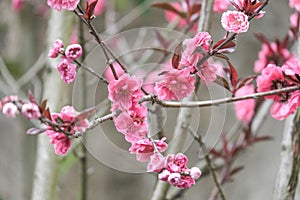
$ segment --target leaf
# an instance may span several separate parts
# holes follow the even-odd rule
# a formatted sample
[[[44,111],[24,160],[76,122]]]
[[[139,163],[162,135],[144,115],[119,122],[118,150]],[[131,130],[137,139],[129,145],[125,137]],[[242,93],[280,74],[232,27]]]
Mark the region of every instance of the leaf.
[[[231,84],[233,88],[233,91],[237,90],[236,89],[237,84],[238,82],[238,78],[239,80],[238,74],[235,68],[232,63],[228,60],[227,61],[227,62],[230,68],[230,78]]]
[[[232,53],[236,50],[236,46],[235,42],[231,40],[232,41],[229,41],[220,48],[219,48],[218,53]],[[213,47],[213,49],[214,49],[218,48],[226,39],[224,38],[222,39],[217,42],[216,43]]]
[[[42,114],[45,110],[47,105],[47,99],[46,99],[42,101],[40,107],[40,111]]]
[[[246,85],[250,84],[257,76],[258,75],[253,75],[245,78],[241,81],[240,82],[240,83],[236,89],[237,90]]]
[[[37,135],[42,133],[47,130],[45,129],[34,127],[35,128],[31,128],[26,131],[26,134],[31,135]]]
[[[79,113],[75,118],[75,123],[82,121],[89,118],[90,117],[95,113],[97,109],[94,107],[90,108],[89,108]]]
[[[195,14],[198,13],[199,13],[200,16],[201,6],[201,4],[194,4],[191,9],[190,9],[188,14],[189,16],[190,17]]]
[[[36,100],[32,92],[30,91],[32,90],[29,90],[28,95],[29,95],[29,99],[31,103],[38,105]]]
[[[213,148],[214,149],[211,149],[209,153],[213,155],[214,157],[219,158],[223,158],[224,157],[222,153],[220,152],[219,152]]]
[[[178,68],[181,58],[183,47],[182,42],[181,42],[176,46],[172,59],[172,67],[176,69],[178,69]]]
[[[155,7],[163,9],[166,11],[169,11],[174,13],[178,15],[182,18],[187,18],[186,14],[183,12],[181,12],[175,8],[169,3],[155,3],[151,5],[154,7]]]
[[[45,113],[43,113],[45,117],[51,121],[52,121],[51,112],[50,114],[50,109],[48,108],[43,112]]]
[[[86,2],[86,7],[85,12],[83,16],[84,19],[89,20],[91,19],[94,14],[94,10],[96,5],[98,1],[99,0],[94,0],[94,1],[90,3],[87,1]]]
[[[225,88],[229,91],[230,91],[229,83],[228,82],[225,78],[218,76],[217,77],[217,78],[214,82],[219,85]]]
[[[259,2],[251,6],[251,9],[248,10],[251,12],[253,12],[262,6],[264,2]]]

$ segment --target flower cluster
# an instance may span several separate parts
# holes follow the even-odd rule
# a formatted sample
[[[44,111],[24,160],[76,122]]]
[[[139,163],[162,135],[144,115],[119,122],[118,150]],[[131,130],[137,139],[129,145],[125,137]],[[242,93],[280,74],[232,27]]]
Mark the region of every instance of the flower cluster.
[[[172,185],[183,189],[184,188],[189,188],[193,185],[195,184],[195,180],[196,180],[201,176],[201,172],[199,168],[195,167],[193,167],[190,169],[187,167],[188,159],[184,154],[180,153],[176,154],[177,155],[171,154],[166,157],[164,157],[160,154],[157,153],[151,156],[151,160],[149,163],[147,168],[148,172],[158,172],[158,178],[163,181],[169,182]]]
[[[12,95],[11,96],[7,96],[2,99],[0,103],[0,108],[5,116],[11,118],[15,118],[17,114],[22,113],[23,117],[30,120],[33,119],[37,119],[41,117],[41,115],[39,107],[36,103],[32,102],[27,102],[23,100],[19,100],[18,97],[19,96]]]
[[[294,62],[290,62],[286,65],[279,67],[273,64],[269,64],[267,67],[262,70],[261,75],[257,79],[258,92],[264,92],[269,91],[274,89],[278,89],[294,85],[295,83],[288,79],[286,79],[287,74],[293,76],[299,75],[300,66],[300,62],[296,57]],[[295,112],[297,108],[300,104],[300,91],[290,92],[282,93],[274,95],[266,96],[265,99],[272,99],[274,102],[270,110],[271,116],[278,120],[282,120],[286,118]]]
[[[80,120],[76,117],[80,114],[71,106],[66,106],[61,109],[60,113],[53,113],[51,114],[51,118],[53,123],[59,125],[57,126],[59,127],[47,125],[46,135],[50,138],[50,142],[55,145],[54,146],[55,153],[59,155],[66,155],[66,154],[69,149],[71,145],[72,140],[69,137],[69,135],[73,135],[76,131],[83,131],[87,128],[89,127],[89,123],[87,119],[80,119]]]
[[[80,1],[81,0],[47,0],[47,3],[51,8],[59,11],[64,10],[71,10],[69,11],[75,10]]]
[[[61,54],[61,60],[57,65],[57,69],[61,75],[61,79],[66,83],[72,83],[76,77],[76,71],[77,67],[72,62],[72,60],[75,60],[82,56],[82,47],[78,44],[72,44],[67,46],[66,49],[63,48],[64,46],[63,42],[59,39],[57,39],[53,44],[50,50],[49,51],[48,55],[50,58],[54,58],[58,57],[59,54]]]

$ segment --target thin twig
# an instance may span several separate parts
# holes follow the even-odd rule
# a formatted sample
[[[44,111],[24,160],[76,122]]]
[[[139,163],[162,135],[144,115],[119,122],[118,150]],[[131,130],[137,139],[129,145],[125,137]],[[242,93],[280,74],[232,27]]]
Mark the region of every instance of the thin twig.
[[[286,92],[292,92],[300,89],[300,88],[299,84],[298,86],[292,86],[280,89],[273,90],[265,92],[258,93],[246,95],[244,96],[234,97],[230,97],[219,99],[214,100],[196,101],[190,101],[182,102],[168,101],[160,100],[154,95],[148,95],[143,98],[139,101],[140,103],[148,101],[154,102],[165,107],[200,107],[215,106],[223,104],[228,103],[249,99],[252,99],[278,94]]]

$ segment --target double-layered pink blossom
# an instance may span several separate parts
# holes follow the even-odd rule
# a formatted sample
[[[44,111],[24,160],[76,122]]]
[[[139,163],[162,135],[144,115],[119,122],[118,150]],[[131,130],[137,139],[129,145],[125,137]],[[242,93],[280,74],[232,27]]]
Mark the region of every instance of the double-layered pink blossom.
[[[60,128],[62,130],[66,132],[71,135],[75,133],[75,131],[82,131],[86,129],[89,125],[89,123],[87,119],[79,119],[75,118],[80,114],[71,106],[67,106],[63,107],[60,113],[55,113],[51,114],[52,121],[57,124]],[[54,144],[55,153],[59,155],[66,155],[66,154],[69,149],[71,145],[71,140],[66,133],[62,132],[60,132],[56,129],[52,129],[54,128],[50,126],[47,127],[46,133],[49,138],[51,143]]]
[[[147,171],[150,172],[161,172],[164,167],[165,161],[164,155],[163,157],[160,153],[156,153],[154,154],[150,157],[150,161],[147,166]]]
[[[132,77],[126,73],[121,76],[120,76],[118,80],[113,80],[109,83],[108,88],[109,93],[108,98],[113,102],[114,106],[121,110],[127,110],[131,107],[133,106],[133,102],[138,100],[139,98],[143,96],[143,92],[142,94],[141,89],[143,83],[142,79],[136,77]]]
[[[61,76],[61,78],[64,82],[69,84],[73,82],[75,80],[76,76],[76,67],[70,60],[66,58],[62,58],[61,62],[57,65],[57,69],[59,72]]]
[[[300,11],[300,0],[289,0],[289,5],[291,8],[295,8],[299,13]]]
[[[53,43],[51,48],[50,49],[48,53],[48,57],[52,58],[56,58],[63,49],[64,44],[63,43],[60,39],[56,39],[54,43]]]
[[[81,0],[47,0],[47,3],[51,8],[59,11],[64,10],[75,10],[80,1]]]
[[[74,60],[80,57],[81,57],[82,53],[82,49],[81,45],[77,44],[70,44],[72,45],[68,45],[65,51],[65,56],[69,59]]]
[[[255,100],[253,99],[246,99],[248,100],[239,101],[235,102],[235,111],[236,117],[240,120],[245,124],[249,124],[249,123],[252,119],[254,115],[255,104]],[[235,96],[243,96],[248,94],[252,94],[255,92],[254,87],[252,84],[250,85],[246,85],[242,87],[236,91]]]
[[[41,115],[38,105],[37,105],[33,103],[26,103],[22,105],[22,109],[21,110],[24,117],[28,119],[36,119],[41,117]]]
[[[136,154],[136,157],[138,161],[143,162],[148,162],[150,161],[150,157],[155,153],[155,149],[153,145],[153,141],[155,143],[156,149],[157,150],[160,152],[164,152],[167,148],[168,146],[165,141],[167,139],[165,138],[160,139],[162,140],[157,140],[151,141],[151,140],[147,138],[136,141],[137,142],[133,143],[129,150],[132,154]]]
[[[19,112],[18,108],[14,103],[10,102],[6,103],[2,108],[2,113],[7,117],[11,118],[15,118],[16,116]]]
[[[227,11],[222,14],[221,22],[222,26],[226,31],[231,32],[238,33],[242,33],[247,32],[249,27],[248,16],[242,12],[238,11]]]
[[[173,172],[180,172],[186,169],[187,169],[188,158],[183,154],[181,153],[179,153],[175,155],[173,154],[168,155],[165,160],[165,166],[168,171]]]
[[[188,68],[180,70],[174,69],[172,69],[161,76],[163,76],[163,78],[161,81],[157,82],[154,88],[155,91],[157,95],[160,100],[180,100],[191,95],[195,88],[194,86],[195,82],[195,77],[191,75],[190,76],[190,71]]]

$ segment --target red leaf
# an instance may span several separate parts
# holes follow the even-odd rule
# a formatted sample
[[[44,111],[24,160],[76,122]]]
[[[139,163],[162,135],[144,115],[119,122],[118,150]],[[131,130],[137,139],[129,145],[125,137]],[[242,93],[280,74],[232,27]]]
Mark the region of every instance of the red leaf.
[[[169,11],[174,13],[178,15],[182,18],[187,18],[186,14],[182,12],[181,12],[175,8],[169,3],[155,3],[151,5],[154,7],[155,7],[163,9],[166,11]]]
[[[94,10],[96,5],[98,1],[99,0],[95,0],[90,3],[87,1],[86,0],[86,5],[85,12],[83,16],[83,18],[85,18],[87,20],[91,19],[94,13]]]
[[[256,33],[255,35],[258,40],[262,43],[269,44],[267,43],[271,43],[269,41],[264,35]]]
[[[95,113],[97,109],[94,107],[90,108],[89,108],[79,113],[75,118],[75,123],[89,118],[90,117]]]
[[[43,113],[46,108],[47,104],[47,99],[43,100],[40,106],[40,112]]]
[[[224,45],[220,48],[219,47],[218,54],[219,53],[231,53],[235,51],[236,47],[236,46],[235,42],[231,40],[232,41],[229,41]],[[214,49],[218,48],[226,39],[222,39],[217,42],[216,43],[213,47],[213,49]]]
[[[45,117],[51,121],[52,121],[51,114],[50,113],[50,109],[48,108],[43,112],[45,113],[43,113]]]
[[[31,91],[29,89],[29,95],[28,93],[30,102],[35,104],[38,105],[36,100]]]
[[[229,82],[228,84],[227,80],[222,77],[218,76],[217,77],[217,78],[214,82],[219,85],[225,88],[229,91],[230,91]]]
[[[214,157],[219,158],[223,158],[224,157],[222,153],[215,150],[216,149],[211,149],[209,153],[213,155]]]
[[[246,85],[250,84],[257,76],[258,75],[253,75],[245,78],[241,81],[240,82],[240,83],[236,89],[237,90]]]
[[[238,82],[238,78],[239,80],[238,74],[235,68],[232,63],[228,60],[227,62],[230,68],[230,78],[231,84],[233,88],[233,91],[237,90],[236,89],[237,84]]]
[[[179,63],[181,59],[182,50],[183,50],[182,42],[181,42],[176,46],[172,59],[172,67],[176,69],[178,69]]]

